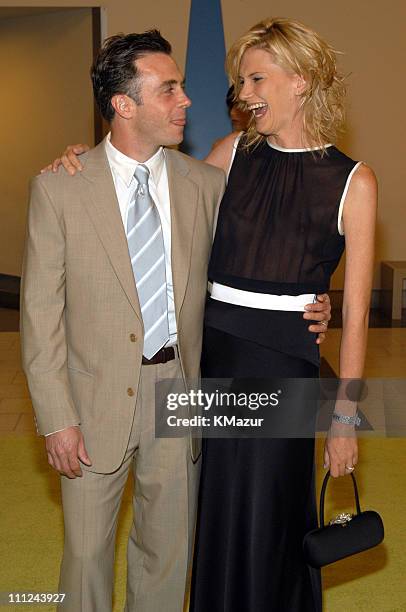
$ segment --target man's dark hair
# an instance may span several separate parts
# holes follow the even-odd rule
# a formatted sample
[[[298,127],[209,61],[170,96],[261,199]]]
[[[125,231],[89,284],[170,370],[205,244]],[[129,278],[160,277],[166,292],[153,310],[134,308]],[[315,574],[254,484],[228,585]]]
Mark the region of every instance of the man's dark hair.
[[[162,53],[170,55],[172,50],[169,42],[161,36],[160,32],[154,29],[142,33],[120,34],[112,36],[106,39],[91,69],[91,75],[95,99],[104,118],[109,122],[113,119],[115,111],[111,103],[112,97],[117,94],[125,94],[132,98],[137,104],[141,104],[139,72],[134,62],[138,59],[150,53]]]

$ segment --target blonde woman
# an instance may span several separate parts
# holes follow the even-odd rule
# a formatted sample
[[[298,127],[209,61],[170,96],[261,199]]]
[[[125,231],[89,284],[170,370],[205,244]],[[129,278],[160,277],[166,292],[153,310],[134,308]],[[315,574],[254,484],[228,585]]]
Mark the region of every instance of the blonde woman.
[[[221,204],[209,271],[214,290],[206,308],[202,376],[217,378],[318,377],[318,347],[312,342],[300,312],[311,294],[327,292],[330,279],[346,247],[342,342],[340,350],[340,378],[361,378],[366,347],[372,272],[377,190],[374,173],[363,163],[353,161],[333,145],[343,120],[344,85],[337,71],[334,50],[314,32],[296,21],[281,18],[264,20],[235,42],[227,57],[229,74],[242,108],[252,112],[248,130],[237,142],[234,135],[224,139],[207,160],[229,173],[228,185]],[[320,573],[306,566],[302,551],[303,534],[317,525],[314,482],[314,439],[207,439],[204,443],[199,513],[190,611],[197,612],[313,612],[322,610]],[[335,414],[325,447],[325,463],[334,477],[350,473],[357,462],[357,440],[354,434],[355,406],[344,400],[336,403]]]

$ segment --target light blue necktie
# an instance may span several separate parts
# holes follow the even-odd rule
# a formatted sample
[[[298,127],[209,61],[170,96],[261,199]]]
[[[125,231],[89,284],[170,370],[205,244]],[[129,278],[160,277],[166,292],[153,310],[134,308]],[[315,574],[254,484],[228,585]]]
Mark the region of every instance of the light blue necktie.
[[[150,359],[165,345],[169,338],[167,291],[164,243],[161,222],[157,208],[150,194],[148,184],[149,170],[145,165],[139,164],[134,173],[138,186],[129,206],[127,221],[127,234],[128,246],[138,294],[144,326],[144,346],[143,353],[146,358]]]

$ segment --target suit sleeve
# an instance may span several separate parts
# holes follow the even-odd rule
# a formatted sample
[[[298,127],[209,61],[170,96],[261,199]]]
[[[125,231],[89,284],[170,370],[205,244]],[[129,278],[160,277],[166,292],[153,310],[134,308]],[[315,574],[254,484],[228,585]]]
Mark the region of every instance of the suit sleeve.
[[[32,182],[31,187],[21,291],[21,334],[23,367],[26,374],[34,408],[38,433],[43,435],[79,424],[80,420],[71,396],[67,366],[67,347],[65,331],[65,236],[62,222],[58,217],[52,202],[40,177],[36,177]]]

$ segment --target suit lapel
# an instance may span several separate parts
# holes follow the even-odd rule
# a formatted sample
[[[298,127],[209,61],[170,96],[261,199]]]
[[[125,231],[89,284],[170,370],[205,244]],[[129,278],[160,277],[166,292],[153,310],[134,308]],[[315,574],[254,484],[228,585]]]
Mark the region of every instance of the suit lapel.
[[[142,324],[142,317],[129,255],[127,242],[115,189],[104,147],[104,140],[99,145],[88,153],[82,177],[88,183],[88,189],[83,190],[85,206],[120,283],[130,303]],[[171,258],[176,316],[178,322],[185,295],[190,268],[193,239],[196,218],[198,195],[198,186],[188,177],[189,169],[186,159],[175,151],[166,148],[166,158],[170,199],[171,219]]]
[[[128,248],[127,240],[123,225],[115,189],[104,146],[104,140],[97,147],[89,152],[81,177],[87,182],[88,190],[84,190],[84,200],[86,208],[98,235],[105,249],[117,277],[129,301],[142,324],[142,319]]]
[[[175,304],[176,318],[179,325],[180,314],[184,299],[190,269],[193,238],[195,229],[198,195],[198,186],[188,177],[189,167],[185,158],[175,151],[166,148],[166,154],[171,214],[171,257]]]

